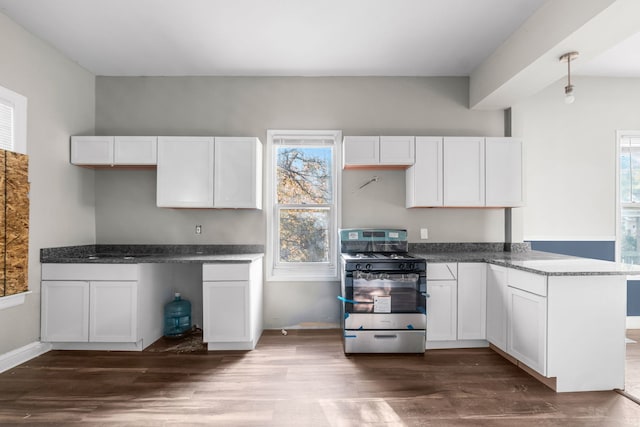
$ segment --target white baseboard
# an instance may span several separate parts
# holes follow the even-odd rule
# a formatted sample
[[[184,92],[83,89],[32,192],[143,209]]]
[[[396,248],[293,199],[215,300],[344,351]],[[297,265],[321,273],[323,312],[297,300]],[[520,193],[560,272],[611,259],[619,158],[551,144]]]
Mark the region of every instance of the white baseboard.
[[[0,373],[10,369],[45,353],[53,349],[50,343],[33,342],[22,347],[4,354],[0,355]]]
[[[640,316],[627,316],[626,319],[626,329],[640,329]]]

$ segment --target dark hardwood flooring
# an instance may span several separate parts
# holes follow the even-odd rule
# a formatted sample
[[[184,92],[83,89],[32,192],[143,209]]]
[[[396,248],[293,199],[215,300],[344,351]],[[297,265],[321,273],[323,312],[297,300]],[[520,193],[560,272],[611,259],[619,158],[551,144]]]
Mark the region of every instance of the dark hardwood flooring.
[[[596,426],[640,426],[640,405],[615,392],[555,393],[489,349],[429,351],[422,355],[343,355],[339,330],[316,330],[312,331],[290,331],[286,337],[275,331],[265,331],[256,350],[249,352],[116,352],[52,351],[0,375],[0,425],[178,426],[199,425],[242,426]]]

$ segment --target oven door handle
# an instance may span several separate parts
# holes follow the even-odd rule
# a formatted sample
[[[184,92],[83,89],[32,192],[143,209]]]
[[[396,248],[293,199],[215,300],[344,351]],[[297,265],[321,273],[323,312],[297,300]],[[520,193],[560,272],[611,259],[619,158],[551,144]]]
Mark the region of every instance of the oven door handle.
[[[357,304],[361,304],[364,302],[359,302],[354,300],[348,299],[341,296],[337,296],[337,299],[341,301],[346,303]]]

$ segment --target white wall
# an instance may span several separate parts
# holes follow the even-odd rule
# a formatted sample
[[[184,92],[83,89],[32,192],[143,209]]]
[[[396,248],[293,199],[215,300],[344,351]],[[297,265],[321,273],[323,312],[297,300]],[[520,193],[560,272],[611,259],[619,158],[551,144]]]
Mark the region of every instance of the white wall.
[[[280,78],[216,77],[97,77],[96,82],[96,134],[119,135],[243,135],[256,136],[266,143],[267,129],[339,129],[346,135],[503,135],[504,120],[502,111],[472,111],[468,109],[468,78]],[[98,243],[166,243],[175,244],[198,243],[265,243],[265,214],[261,211],[159,209],[155,207],[155,172],[107,170],[96,172],[96,230]],[[405,171],[366,170],[343,172],[343,227],[372,226],[409,228],[411,241],[419,241],[419,228],[426,226],[430,228],[430,241],[504,241],[504,212],[498,209],[404,209]],[[320,326],[338,323],[338,283],[272,283],[265,283],[265,324],[267,328]],[[380,181],[359,190],[374,174],[380,176]],[[203,235],[195,236],[194,224],[203,224]]]
[[[610,240],[615,236],[616,207],[616,130],[640,130],[640,79],[574,77],[573,82],[576,88],[576,101],[570,105],[565,104],[563,90],[565,80],[559,81],[536,95],[512,107],[513,135],[525,137],[526,207],[522,209],[522,224],[524,238],[534,240],[584,240],[590,238]]]
[[[28,120],[27,139],[29,160],[30,198],[29,289],[34,292],[27,296],[25,304],[0,311],[0,355],[40,339],[40,271],[39,252],[42,247],[95,243],[94,190],[94,172],[69,166],[69,134],[93,133],[95,112],[95,76],[65,58],[49,46],[27,32],[0,12],[0,51],[3,57],[0,63],[0,85],[28,97]]]

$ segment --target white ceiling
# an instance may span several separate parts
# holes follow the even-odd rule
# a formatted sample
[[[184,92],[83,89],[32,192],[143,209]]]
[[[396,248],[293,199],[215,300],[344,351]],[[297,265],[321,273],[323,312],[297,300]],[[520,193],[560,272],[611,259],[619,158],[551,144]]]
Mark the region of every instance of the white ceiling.
[[[96,75],[239,75],[324,76],[467,76],[497,48],[542,4],[545,0],[0,0],[0,10],[31,32],[35,34]]]

